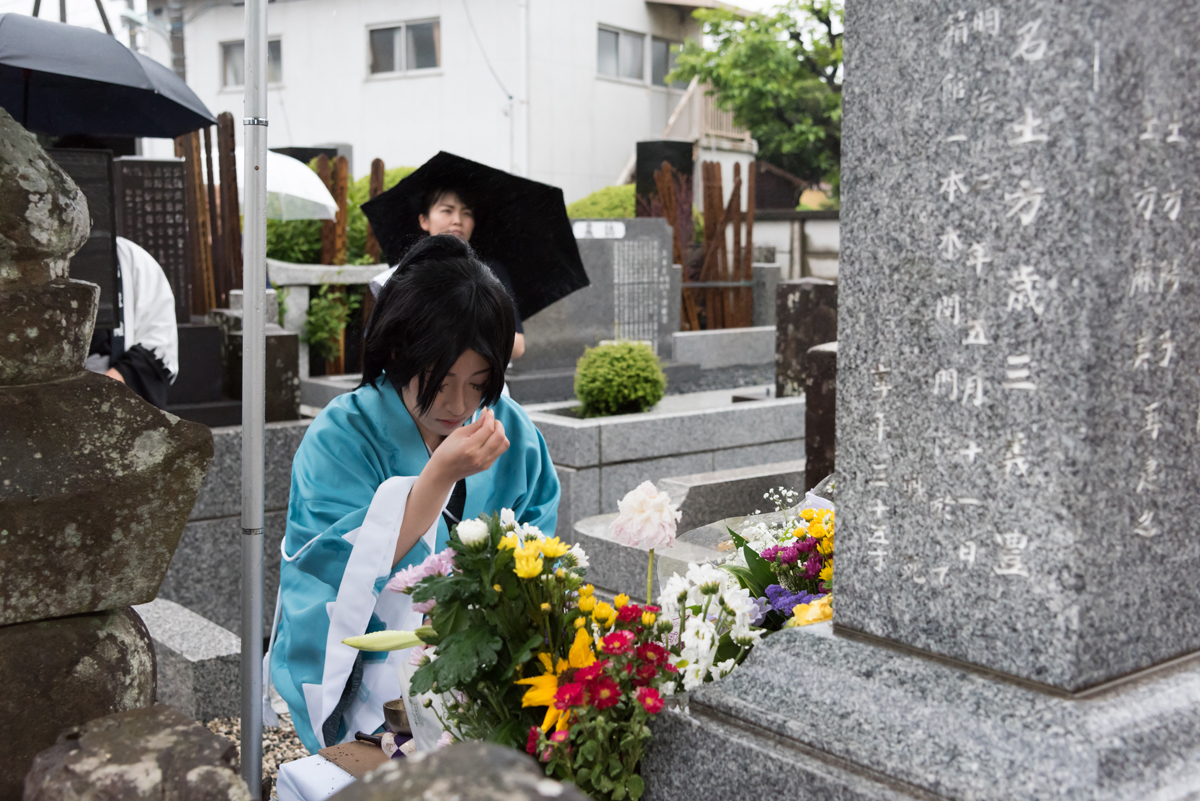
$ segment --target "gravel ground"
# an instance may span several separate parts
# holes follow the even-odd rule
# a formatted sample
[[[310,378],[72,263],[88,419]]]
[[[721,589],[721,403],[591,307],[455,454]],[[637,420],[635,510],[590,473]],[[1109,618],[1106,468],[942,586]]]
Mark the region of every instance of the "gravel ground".
[[[279,727],[263,727],[263,748],[262,771],[264,778],[269,777],[271,781],[271,799],[277,798],[274,788],[279,764],[310,756],[296,734],[289,714],[279,714]],[[239,745],[239,759],[240,757],[240,718],[222,718],[208,721],[204,724],[212,733],[225,737]]]
[[[667,395],[673,395],[701,391],[742,387],[775,383],[775,364],[755,365],[736,366],[703,370],[698,380],[675,383],[668,382]]]

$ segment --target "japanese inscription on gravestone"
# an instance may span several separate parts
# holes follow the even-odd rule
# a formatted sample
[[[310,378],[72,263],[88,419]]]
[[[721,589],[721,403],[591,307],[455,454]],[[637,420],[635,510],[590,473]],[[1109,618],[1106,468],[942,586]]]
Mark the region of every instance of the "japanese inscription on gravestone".
[[[135,157],[115,159],[113,163],[116,213],[118,234],[138,244],[157,260],[167,277],[174,294],[177,322],[190,323],[190,296],[191,276],[188,263],[186,242],[187,232],[184,189],[184,163],[182,159],[153,160]]]
[[[843,474],[837,624],[1066,689],[1084,688],[1200,647],[1198,504],[1193,491],[1200,477],[1200,296],[1195,285],[1200,237],[1200,65],[1192,58],[1200,38],[1200,11],[1179,5],[1112,2],[865,2],[858,9],[857,53],[892,47],[898,60],[847,56],[844,240],[839,364],[838,465]]]

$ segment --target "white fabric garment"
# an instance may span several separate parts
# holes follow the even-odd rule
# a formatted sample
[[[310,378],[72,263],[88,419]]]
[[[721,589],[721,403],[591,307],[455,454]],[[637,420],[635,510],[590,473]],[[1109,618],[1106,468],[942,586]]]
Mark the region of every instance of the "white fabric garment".
[[[395,272],[398,267],[392,266],[370,279],[368,286],[374,296],[377,298],[383,287]]]
[[[325,742],[321,728],[323,723],[336,706],[351,674],[358,651],[342,642],[345,638],[363,634],[374,612],[389,630],[414,630],[422,624],[423,616],[413,610],[411,596],[387,591],[376,594],[374,587],[377,580],[390,574],[397,540],[409,494],[416,476],[388,478],[376,491],[362,526],[344,536],[354,545],[330,613],[330,626],[326,643],[324,672],[321,685],[302,685],[315,738],[324,747],[336,744]],[[356,730],[371,732],[383,724],[383,703],[402,696],[398,671],[399,663],[409,658],[409,650],[390,652],[386,661],[365,664],[359,692],[344,713],[348,740]],[[437,519],[422,538],[431,553],[436,545]],[[283,553],[283,559],[291,561],[300,556]]]
[[[114,335],[123,336],[126,350],[138,344],[155,354],[165,365],[173,383],[178,373],[178,334],[175,312],[175,299],[169,283],[159,263],[145,249],[122,237],[116,237],[117,256],[121,274],[124,309],[122,326],[114,331]]]

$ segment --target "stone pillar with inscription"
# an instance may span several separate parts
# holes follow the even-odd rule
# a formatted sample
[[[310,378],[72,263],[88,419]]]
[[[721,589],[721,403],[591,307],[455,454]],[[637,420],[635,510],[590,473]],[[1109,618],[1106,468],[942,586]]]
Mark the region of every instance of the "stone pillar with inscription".
[[[647,798],[721,798],[734,787],[813,798],[1129,799],[1194,797],[1200,790],[1200,546],[1200,285],[1200,6],[1190,0],[1129,3],[1122,0],[857,0],[846,13],[837,419],[838,513],[833,623],[774,634],[730,678],[691,694],[687,711],[664,717],[646,768]]]

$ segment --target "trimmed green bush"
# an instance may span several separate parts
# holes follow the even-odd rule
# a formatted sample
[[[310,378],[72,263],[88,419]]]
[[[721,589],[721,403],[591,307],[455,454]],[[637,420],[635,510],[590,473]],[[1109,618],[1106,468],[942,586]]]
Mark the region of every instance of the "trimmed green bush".
[[[584,355],[578,360],[574,384],[576,396],[581,403],[580,414],[583,418],[643,412],[657,404],[665,394],[666,378],[659,361],[649,346],[641,342],[621,341],[586,349]]]
[[[567,206],[568,217],[575,219],[625,219],[635,217],[635,184],[625,184],[625,185],[605,187]]]

